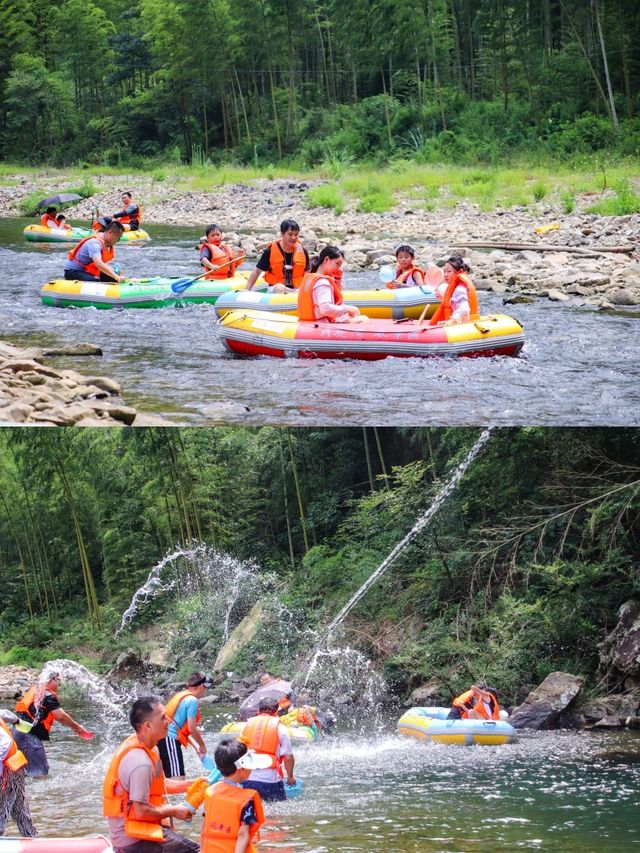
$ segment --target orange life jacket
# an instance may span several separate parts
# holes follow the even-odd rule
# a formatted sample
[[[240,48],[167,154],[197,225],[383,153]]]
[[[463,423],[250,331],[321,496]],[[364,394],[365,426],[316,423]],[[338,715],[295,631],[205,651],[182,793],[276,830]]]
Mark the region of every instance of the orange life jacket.
[[[204,248],[208,248],[211,254],[210,262],[218,266],[222,265],[221,269],[214,271],[207,269],[205,280],[229,278],[233,276],[238,265],[233,251],[229,245],[223,242],[216,244],[205,242],[200,247],[201,255]]]
[[[330,276],[310,272],[305,274],[303,281],[299,289],[298,298],[298,307],[297,311],[299,320],[312,322],[318,319],[316,315],[316,306],[313,299],[313,289],[315,284],[318,280],[323,279],[329,282],[333,290],[334,303],[338,305],[343,303],[342,291],[340,285]]]
[[[31,712],[30,708],[33,707],[35,712],[36,687],[32,686],[16,703],[15,708],[16,713],[21,713],[25,715],[35,722],[36,718],[36,714]],[[40,723],[47,731],[50,731],[55,721],[52,711],[48,711]],[[57,694],[52,690],[48,691],[53,694],[57,699]]]
[[[460,285],[466,287],[470,311],[470,320],[478,320],[479,310],[476,289],[470,277],[465,272],[457,272],[452,278],[448,285],[442,300],[435,313],[430,320],[430,325],[435,325],[439,322],[449,320],[452,315],[451,298],[456,288]]]
[[[150,788],[149,805],[158,806],[165,804],[165,779],[157,748],[149,749],[142,743],[134,732],[117,749],[110,763],[103,784],[102,809],[103,817],[124,818],[124,828],[127,835],[133,838],[159,842],[163,840],[163,831],[160,819],[156,820],[149,819],[141,820],[136,817],[134,804],[130,802],[128,792],[124,791],[118,794],[118,788],[122,788],[118,778],[120,763],[128,753],[135,749],[141,749],[147,754],[154,768],[154,776]]]
[[[22,752],[18,749],[10,729],[1,717],[0,720],[0,726],[9,736],[11,740],[9,751],[1,763],[9,770],[15,772],[21,769],[28,763],[27,759]]]
[[[272,762],[270,766],[277,769],[279,773],[283,775],[281,766],[285,756],[277,756],[279,741],[279,718],[266,714],[258,714],[247,721],[239,739],[246,744],[248,749],[251,749],[258,753],[269,755]]]
[[[192,690],[186,689],[179,692],[169,699],[165,707],[166,712],[171,721],[173,721],[179,705],[183,699],[190,696],[194,696]],[[189,724],[187,720],[183,726],[178,731],[178,740],[185,747],[189,747]],[[196,724],[201,723],[201,714],[199,708],[196,715]]]
[[[133,214],[125,214],[124,216],[118,217],[118,221],[122,224],[130,224],[133,220],[137,220],[139,224],[142,220],[142,208],[134,202],[130,202],[137,205],[137,213]]]
[[[60,227],[60,225],[57,219],[49,214],[46,213],[41,216],[40,225],[48,228],[56,229]]]
[[[273,241],[270,246],[269,270],[264,273],[264,280],[270,285],[281,284],[285,282],[284,257],[284,251],[281,245],[280,241]],[[305,274],[307,263],[307,258],[300,242],[296,242],[293,252],[293,269],[291,275],[291,282],[295,288],[300,288]]]
[[[76,260],[76,256],[81,246],[89,240],[96,239],[101,243],[101,258],[104,263],[108,264],[115,256],[115,251],[113,246],[107,246],[103,234],[94,234],[84,238],[68,253],[68,260],[74,260],[82,266],[86,272],[99,278],[101,272],[92,261],[85,265],[81,261]]]
[[[250,843],[246,853],[257,853],[253,841],[257,840],[260,826],[264,823],[264,814],[261,800],[256,791],[239,787],[220,781],[207,789],[205,795],[204,818],[201,834],[201,853],[233,853],[240,828],[240,820],[243,809],[253,798],[257,822],[249,825]]]
[[[492,709],[491,713],[488,712],[484,702],[473,688],[470,689],[453,700],[453,706],[459,709],[463,719],[468,718],[468,711],[472,710],[478,713],[487,720],[491,719],[496,720],[500,720],[498,700],[489,692],[492,702]]]
[[[420,267],[413,265],[405,271],[401,271],[399,267],[396,268],[395,280],[387,283],[387,288],[392,289],[399,288],[395,281],[398,281],[405,284],[414,271],[420,272],[424,278],[425,273]]]

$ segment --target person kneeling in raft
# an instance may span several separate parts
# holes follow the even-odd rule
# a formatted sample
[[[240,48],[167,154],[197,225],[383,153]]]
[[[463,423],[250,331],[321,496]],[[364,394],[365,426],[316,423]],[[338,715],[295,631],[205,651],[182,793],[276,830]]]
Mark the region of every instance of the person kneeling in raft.
[[[214,755],[216,765],[224,779],[206,789],[204,800],[204,817],[201,833],[201,853],[257,853],[253,842],[258,840],[259,829],[265,820],[260,794],[255,789],[245,789],[242,784],[247,781],[251,771],[268,768],[272,762],[269,756],[248,750],[246,745],[237,739],[220,742]]]
[[[283,780],[283,764],[287,779],[287,784],[292,787],[296,785],[294,774],[295,761],[289,735],[285,727],[278,720],[279,703],[275,697],[266,697],[260,701],[258,715],[249,718],[239,738],[251,750],[269,757],[270,761],[267,769],[258,768],[252,771],[248,779],[242,783],[243,787],[257,790],[265,802],[274,801],[283,801],[287,799]]]
[[[478,319],[479,313],[477,296],[475,287],[469,275],[470,267],[464,262],[460,256],[451,256],[443,267],[444,281],[436,289],[436,294],[441,302],[430,321],[430,325],[452,325]]]
[[[341,282],[344,257],[342,251],[334,246],[325,246],[320,253],[311,263],[311,272],[305,274],[298,294],[298,319],[304,321],[327,320],[331,322],[357,322],[367,318],[362,317],[357,306],[343,304]]]
[[[280,226],[280,239],[272,242],[264,251],[255,268],[251,273],[247,281],[246,290],[251,290],[261,273],[264,273],[264,279],[269,286],[269,293],[284,293],[291,289],[300,287],[305,273],[309,268],[309,257],[307,252],[299,241],[299,234],[300,228],[297,222],[291,219],[285,219]]]
[[[110,840],[116,853],[169,853],[197,853],[200,849],[198,844],[177,833],[166,824],[173,818],[190,821],[193,813],[187,805],[171,805],[166,800],[165,794],[184,793],[195,780],[179,781],[165,778],[159,754],[156,747],[159,740],[166,736],[169,720],[162,702],[155,696],[140,697],[132,705],[128,718],[135,731],[117,749],[110,763],[103,784],[103,815],[108,818]]]
[[[494,687],[488,687],[483,681],[472,685],[470,689],[453,700],[451,710],[448,715],[447,719],[473,719],[500,720],[500,710]]]
[[[48,775],[49,767],[43,741],[50,741],[50,731],[56,721],[71,729],[80,737],[87,740],[94,736],[62,709],[58,696],[61,679],[60,672],[53,671],[41,674],[36,685],[32,686],[15,704],[15,711],[20,720],[14,727],[13,732],[18,749],[23,752],[28,761],[27,772],[29,776],[39,777]]]
[[[415,250],[409,245],[404,244],[398,247],[395,252],[397,263],[395,274],[395,279],[387,284],[387,288],[392,289],[415,286],[420,286],[424,285],[424,271],[414,263],[415,257]]]
[[[115,257],[115,251],[114,247],[121,237],[124,231],[123,225],[116,221],[112,221],[103,233],[97,233],[81,240],[69,253],[64,266],[64,276],[66,280],[117,282],[125,282],[125,276],[115,271],[110,263]]]

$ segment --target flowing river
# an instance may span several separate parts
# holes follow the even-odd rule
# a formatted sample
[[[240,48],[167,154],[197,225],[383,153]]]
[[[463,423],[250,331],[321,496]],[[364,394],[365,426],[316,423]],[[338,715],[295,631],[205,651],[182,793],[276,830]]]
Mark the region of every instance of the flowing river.
[[[635,357],[640,320],[635,316],[564,307],[544,301],[504,307],[500,295],[480,293],[482,310],[513,314],[525,327],[527,340],[520,358],[438,359],[387,359],[378,363],[265,359],[236,360],[226,353],[216,335],[213,305],[147,310],[54,309],[41,304],[38,290],[47,279],[61,277],[66,247],[25,243],[21,231],[30,220],[0,218],[0,338],[22,345],[40,346],[88,341],[102,347],[103,357],[54,359],[51,365],[110,376],[122,384],[125,401],[143,411],[158,414],[177,424],[197,425],[234,424],[349,425],[480,425],[636,425],[640,423],[640,359]],[[119,246],[118,261],[128,276],[199,274],[195,245],[202,229],[150,226],[153,242],[145,246]],[[375,272],[346,274],[346,287],[368,289],[380,285]]]
[[[544,732],[501,747],[429,745],[394,735],[394,719],[382,731],[354,735],[339,725],[336,733],[311,746],[296,749],[296,774],[306,783],[302,797],[283,804],[269,805],[260,850],[287,853],[409,853],[469,853],[476,850],[507,851],[533,849],[581,853],[612,851],[622,853],[640,848],[640,824],[637,819],[640,796],[640,738],[635,732]],[[115,730],[93,715],[86,704],[63,703],[73,715],[98,733],[92,742],[81,741],[61,725],[56,726],[48,750],[52,776],[27,783],[35,823],[43,836],[75,836],[106,832],[106,822],[101,816],[101,785],[105,769],[119,738],[131,732],[123,725]],[[205,740],[212,751],[217,729],[230,718],[229,710],[204,706]],[[178,829],[197,839],[202,819],[198,814],[191,825],[177,824]],[[187,754],[187,774],[197,776],[199,763],[190,749]],[[16,832],[9,821],[7,835]]]

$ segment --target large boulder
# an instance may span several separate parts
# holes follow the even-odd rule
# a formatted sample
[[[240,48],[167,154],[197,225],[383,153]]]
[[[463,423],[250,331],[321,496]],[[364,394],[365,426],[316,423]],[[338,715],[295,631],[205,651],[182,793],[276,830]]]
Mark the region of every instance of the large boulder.
[[[38,676],[38,671],[30,668],[17,665],[8,665],[0,668],[0,700],[6,700],[10,705],[12,701],[18,698],[35,683]]]
[[[640,675],[640,599],[630,599],[622,604],[617,613],[618,621],[614,629],[605,639],[600,647],[600,672],[604,677],[621,675],[626,677],[630,683],[626,686],[633,686]]]
[[[218,671],[224,670],[235,657],[253,638],[262,624],[265,617],[264,607],[261,602],[257,602],[248,615],[244,617],[231,633],[227,641],[221,649],[215,661],[214,668]]]
[[[147,666],[140,654],[132,649],[128,649],[120,654],[111,670],[107,674],[107,679],[119,681],[122,680],[139,680],[147,675]]]
[[[581,690],[583,679],[568,673],[560,672],[554,672],[549,674],[539,686],[531,691],[523,703],[514,709],[508,721],[516,728],[550,729],[559,727],[561,715],[567,710]]]
[[[442,688],[440,682],[436,677],[432,677],[429,681],[413,690],[410,696],[410,707],[430,706],[438,704],[438,696]]]

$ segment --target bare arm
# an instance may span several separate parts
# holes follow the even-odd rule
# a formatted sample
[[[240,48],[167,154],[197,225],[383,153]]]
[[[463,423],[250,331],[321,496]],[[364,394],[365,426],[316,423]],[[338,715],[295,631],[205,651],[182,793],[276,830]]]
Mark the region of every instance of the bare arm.
[[[57,708],[51,712],[55,719],[57,721],[73,730],[77,734],[85,733],[89,734],[87,730],[82,725],[77,722],[67,713],[61,708]]]
[[[167,794],[180,794],[186,792],[189,787],[197,780],[193,779],[175,779],[165,778],[165,787]]]
[[[296,784],[296,780],[293,772],[294,770],[295,760],[293,754],[284,756],[284,761],[283,761],[287,776],[287,783],[292,786]]]
[[[188,721],[189,738],[194,740],[197,743],[193,744],[196,747],[199,757],[203,757],[207,752],[207,748],[202,736],[197,726],[196,719],[191,717]]]
[[[250,833],[249,826],[245,824],[241,824],[238,834],[234,850],[234,853],[246,853],[249,847],[250,841]]]
[[[114,280],[120,282],[125,281],[125,276],[116,273],[112,267],[102,261],[101,255],[98,254],[92,257],[92,262],[96,267]]]
[[[260,275],[262,271],[256,267],[250,274],[248,278],[247,283],[246,289],[251,290]]]

